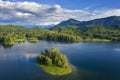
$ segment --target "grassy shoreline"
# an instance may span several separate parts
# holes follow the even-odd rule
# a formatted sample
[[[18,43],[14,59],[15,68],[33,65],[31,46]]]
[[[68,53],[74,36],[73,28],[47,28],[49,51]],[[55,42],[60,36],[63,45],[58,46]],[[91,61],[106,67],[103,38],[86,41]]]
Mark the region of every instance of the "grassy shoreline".
[[[73,72],[73,71],[72,67],[65,68],[61,68],[53,65],[47,66],[42,64],[38,64],[42,70],[43,70],[48,73],[52,75],[62,76],[63,75],[67,75]]]
[[[38,39],[33,37],[29,38],[27,38],[27,41],[33,43],[38,42]]]
[[[113,42],[111,40],[103,39],[99,39],[95,38],[93,39],[83,39],[83,42]]]

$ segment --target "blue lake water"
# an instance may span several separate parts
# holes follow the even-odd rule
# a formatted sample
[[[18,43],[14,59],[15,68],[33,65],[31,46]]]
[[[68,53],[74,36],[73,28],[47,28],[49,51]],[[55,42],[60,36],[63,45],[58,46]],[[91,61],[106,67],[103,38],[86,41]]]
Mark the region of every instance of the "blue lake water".
[[[3,47],[4,46],[0,45],[0,80],[120,80],[120,43],[116,42],[107,42],[109,43],[101,42],[88,42],[70,43],[63,43],[53,42],[43,41],[39,41],[36,43],[28,43],[30,42],[18,43],[13,46],[14,47],[9,48]],[[66,54],[70,64],[72,65],[74,69],[73,73],[70,74],[65,76],[53,76],[49,74],[44,72],[35,62],[36,58],[42,50],[46,49],[47,48],[56,48],[60,50],[63,54]]]

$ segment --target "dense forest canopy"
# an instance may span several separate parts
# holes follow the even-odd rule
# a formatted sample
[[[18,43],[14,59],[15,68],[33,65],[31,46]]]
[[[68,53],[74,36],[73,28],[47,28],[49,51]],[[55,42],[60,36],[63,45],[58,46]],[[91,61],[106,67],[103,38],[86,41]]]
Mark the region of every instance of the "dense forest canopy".
[[[59,67],[66,68],[68,67],[68,63],[67,60],[66,55],[61,54],[57,49],[53,48],[50,50],[46,49],[45,51],[40,53],[40,57],[39,55],[37,62],[40,64],[49,65],[54,65]]]
[[[49,30],[42,29],[38,27],[28,28],[20,26],[8,25],[1,25],[0,28],[0,42],[2,42],[4,44],[16,44],[14,43],[27,40],[30,41],[34,41],[32,42],[39,40],[57,41],[64,42],[70,42],[87,41],[100,41],[104,40],[103,41],[107,40],[112,41],[120,41],[120,26],[114,25],[109,27],[99,26],[80,27],[74,26],[56,26],[52,28]]]
[[[95,38],[100,39],[107,39],[113,41],[120,41],[120,26],[114,25],[109,27],[101,26],[94,26],[84,27],[70,26],[65,27],[67,26],[58,27],[60,26],[57,27],[57,26],[52,29],[52,30],[57,31],[60,33],[70,34],[79,36],[83,39],[95,39],[93,38],[97,39]]]
[[[20,26],[6,25],[2,26],[1,24],[0,29],[0,41],[3,42],[5,43],[3,44],[10,44],[20,41],[24,41],[26,40],[30,41],[33,40],[31,41],[43,40],[54,41],[69,42],[73,42],[80,41],[81,39],[81,37],[76,35],[72,35],[63,33],[60,33],[56,31],[50,30],[45,30],[38,27],[28,28],[27,28]],[[11,42],[12,39],[12,43]]]

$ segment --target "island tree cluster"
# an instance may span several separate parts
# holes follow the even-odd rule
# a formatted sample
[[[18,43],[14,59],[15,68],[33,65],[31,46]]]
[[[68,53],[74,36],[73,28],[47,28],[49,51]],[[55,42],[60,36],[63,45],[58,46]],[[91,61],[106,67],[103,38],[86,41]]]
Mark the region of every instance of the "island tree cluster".
[[[42,64],[48,66],[52,65],[57,66],[63,68],[67,68],[69,64],[68,63],[66,56],[66,55],[61,54],[57,49],[53,48],[51,50],[45,49],[44,53],[43,51],[41,52],[39,58],[38,56],[37,62],[38,64]]]

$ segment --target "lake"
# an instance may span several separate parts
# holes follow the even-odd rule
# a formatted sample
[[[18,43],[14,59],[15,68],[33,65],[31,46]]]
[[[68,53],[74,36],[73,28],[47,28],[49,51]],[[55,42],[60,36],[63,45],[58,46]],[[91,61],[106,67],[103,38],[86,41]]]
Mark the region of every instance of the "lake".
[[[10,48],[0,45],[0,80],[120,80],[120,43],[116,42],[88,42],[70,43],[63,43],[55,42],[43,41],[39,41],[36,43],[28,43],[30,42],[18,43],[14,45],[14,46]],[[36,59],[36,58],[40,53],[42,51],[47,48],[49,49],[52,48],[56,48],[60,50],[63,54],[66,54],[69,61],[72,66],[73,66],[74,70],[71,74],[63,76],[53,76],[47,73],[46,73],[35,63]]]

